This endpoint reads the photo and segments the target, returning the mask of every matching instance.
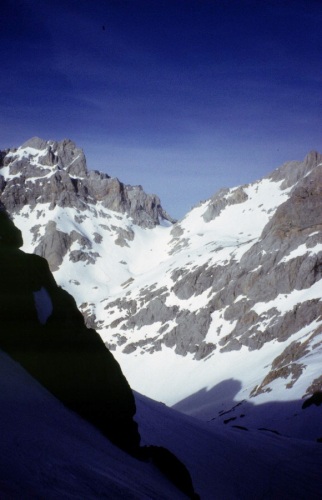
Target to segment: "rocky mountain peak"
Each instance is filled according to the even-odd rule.
[[[281,185],[281,189],[286,189],[295,185],[298,181],[302,179],[313,169],[314,169],[320,165],[322,165],[322,155],[316,151],[310,151],[306,156],[303,161],[291,161],[287,162],[280,167],[276,169],[267,176],[267,178],[275,182],[283,180],[283,182]]]
[[[129,186],[124,184],[116,178],[111,178],[108,174],[95,171],[88,171],[84,152],[68,139],[60,141],[46,141],[34,136],[18,148],[2,151],[0,155],[0,191],[2,202],[9,211],[16,211],[27,204],[33,207],[40,204],[48,203],[51,211],[57,206],[64,208],[69,207],[84,211],[88,205],[95,206],[100,203],[106,208],[129,215],[135,223],[143,227],[153,227],[159,224],[161,219],[171,223],[175,222],[166,212],[161,205],[160,199],[155,195],[146,194],[141,186]]]

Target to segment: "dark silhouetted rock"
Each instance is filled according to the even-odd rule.
[[[190,498],[194,500],[199,500],[199,495],[194,490],[192,480],[189,472],[185,465],[170,451],[166,448],[159,446],[148,446],[143,448],[143,453],[145,453],[146,457],[150,459],[171,482],[180,490]]]
[[[136,409],[132,391],[119,366],[95,330],[87,328],[73,298],[57,285],[49,269],[47,261],[39,256],[25,253],[18,249],[22,244],[21,234],[3,211],[0,214],[0,251],[1,273],[0,288],[1,320],[0,347],[16,360],[53,394],[67,406],[92,423],[115,444],[133,454],[137,454],[140,440],[137,425],[133,419]]]
[[[322,404],[322,392],[317,392],[315,393],[303,403],[302,408],[303,409],[305,409],[312,405],[319,406]]]

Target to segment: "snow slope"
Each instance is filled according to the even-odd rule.
[[[150,464],[137,461],[112,445],[90,425],[66,409],[5,354],[0,353],[0,393],[1,401],[0,430],[2,451],[0,461],[0,498],[5,499],[65,498],[84,499],[108,498],[113,499],[176,499],[185,498],[163,475]],[[322,448],[321,444],[283,437],[259,431],[247,431],[239,429],[216,429],[137,394],[137,419],[142,436],[142,444],[151,443],[168,447],[189,467],[196,489],[203,500],[234,500],[259,498],[280,499],[320,499],[321,485]]]
[[[1,397],[1,408],[0,425],[1,441],[0,476],[0,495],[1,499],[24,498],[44,498],[48,499],[67,498],[83,499],[100,498],[158,499],[167,498],[185,498],[151,465],[140,462],[124,453],[104,438],[97,430],[68,410],[5,354],[1,352]]]

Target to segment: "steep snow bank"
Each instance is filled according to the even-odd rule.
[[[89,424],[70,412],[6,355],[0,352],[0,435],[2,450],[0,461],[0,499],[24,498],[69,499],[91,499],[102,498],[125,499],[181,499],[186,498],[171,485],[165,477],[151,465],[135,460],[114,446]],[[246,432],[240,429],[218,429],[169,409],[140,395],[136,395],[138,410],[137,416],[144,442],[168,447],[189,467],[193,480],[202,500],[214,499],[235,500],[255,498],[319,499],[321,488],[322,444],[289,439],[261,432]]]

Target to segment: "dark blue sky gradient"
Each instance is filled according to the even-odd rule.
[[[127,0],[4,0],[1,5],[0,55],[1,59],[0,96],[0,148],[17,146],[34,135],[47,139],[71,138],[85,151],[89,168],[103,170],[129,184],[142,184],[146,191],[157,193],[166,209],[175,217],[181,217],[195,204],[211,195],[220,188],[253,181],[289,159],[302,159],[310,149],[321,150],[322,4],[320,0],[286,1],[208,0]]]

